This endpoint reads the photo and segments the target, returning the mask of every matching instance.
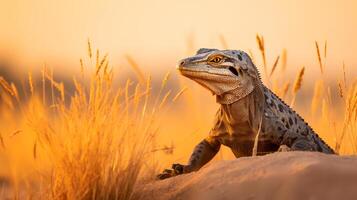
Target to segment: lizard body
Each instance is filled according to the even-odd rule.
[[[215,95],[220,107],[216,115],[215,122],[208,136],[197,145],[194,150],[187,165],[175,164],[172,166],[173,170],[166,170],[158,176],[161,179],[198,170],[213,158],[219,150],[221,145],[229,146],[236,157],[251,156],[253,152],[254,142],[259,131],[258,137],[257,154],[262,155],[278,151],[315,151],[330,154],[334,154],[334,152],[295,111],[286,104],[262,83],[260,77],[259,72],[249,56],[244,51],[232,50],[200,49],[195,56],[184,59],[179,62],[178,68],[181,74],[193,80],[209,90]]]

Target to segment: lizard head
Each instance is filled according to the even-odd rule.
[[[222,95],[230,91],[238,89],[240,94],[245,95],[250,93],[254,89],[255,81],[260,80],[258,71],[248,54],[239,50],[223,50],[202,48],[197,51],[196,55],[184,59],[179,61],[178,68],[182,75],[191,79],[208,89],[215,95]]]

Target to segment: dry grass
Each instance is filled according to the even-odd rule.
[[[45,96],[45,86],[42,94],[33,93],[36,89],[33,84],[33,79],[30,73],[28,77],[30,91],[32,95],[23,114],[28,125],[27,134],[31,134],[34,138],[32,151],[37,179],[36,186],[28,188],[31,192],[26,195],[36,194],[32,198],[52,199],[132,199],[133,190],[144,165],[148,164],[148,157],[152,156],[151,147],[157,128],[156,117],[169,98],[170,92],[163,92],[170,74],[167,74],[161,86],[159,95],[155,98],[151,95],[152,85],[149,77],[144,84],[127,81],[125,87],[113,87],[113,72],[107,70],[107,56],[100,58],[96,56],[96,63],[89,78],[89,83],[78,81],[76,77],[73,78],[74,94],[69,94],[65,89],[63,84],[54,80],[53,75],[46,67],[42,71],[42,82],[44,86],[49,81],[53,99],[49,105],[44,99],[40,100],[41,96]],[[0,77],[1,86],[20,103],[16,87]],[[5,149],[5,142],[1,135],[0,140],[1,146]],[[92,66],[85,66],[81,58],[81,64],[86,70],[90,70]],[[19,130],[9,135],[13,137],[23,131]],[[89,58],[91,58],[90,44],[88,42]],[[175,101],[183,92],[182,91],[174,97]],[[19,193],[15,191],[14,198],[19,197]],[[136,67],[136,72],[141,74],[140,69]],[[41,188],[38,192],[36,188]]]
[[[269,75],[270,79],[271,77],[275,71],[276,68],[278,64],[280,56],[277,56],[277,57],[273,65],[270,73]]]
[[[315,44],[317,55],[319,65],[321,74],[323,74],[323,67],[320,51],[320,49],[317,41],[315,41]],[[326,56],[326,53],[325,54]]]
[[[266,54],[264,40],[265,39],[261,36],[257,35],[256,36],[257,43],[262,57],[263,64],[264,74],[266,78],[266,82],[267,80],[269,84],[268,69],[267,70]]]
[[[319,106],[319,102],[320,104],[323,88],[323,81],[321,80],[315,82],[313,97],[311,103],[311,112],[312,116],[314,116]]]
[[[305,68],[306,67],[302,67],[296,77],[294,83],[293,87],[292,94],[293,95],[292,100],[290,104],[291,107],[294,107],[295,102],[298,91],[301,89],[302,85],[303,79]]]
[[[285,72],[287,63],[287,50],[285,49],[282,50],[281,59],[281,71],[284,72]]]
[[[345,115],[343,123],[343,127],[341,132],[336,143],[335,148],[337,152],[340,152],[341,147],[343,139],[347,136],[348,136],[355,153],[357,150],[357,135],[356,137],[357,129],[357,82],[354,82],[349,88],[347,93],[347,97],[348,98],[344,99],[345,103]]]

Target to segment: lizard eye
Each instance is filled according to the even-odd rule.
[[[222,57],[218,56],[215,57],[214,56],[211,60],[210,58],[210,62],[215,63],[220,63],[222,61]]]

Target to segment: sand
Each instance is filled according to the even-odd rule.
[[[143,194],[142,199],[169,200],[176,200],[180,199],[185,200],[214,200],[247,199],[251,200],[256,199],[280,199],[284,200],[293,199],[336,199],[340,200],[357,199],[357,156],[348,156],[326,155],[321,153],[305,152],[288,152],[284,153],[276,153],[264,156],[239,158],[234,160],[220,161],[211,164],[196,172],[179,176],[164,180],[156,181],[140,186],[139,193]]]

